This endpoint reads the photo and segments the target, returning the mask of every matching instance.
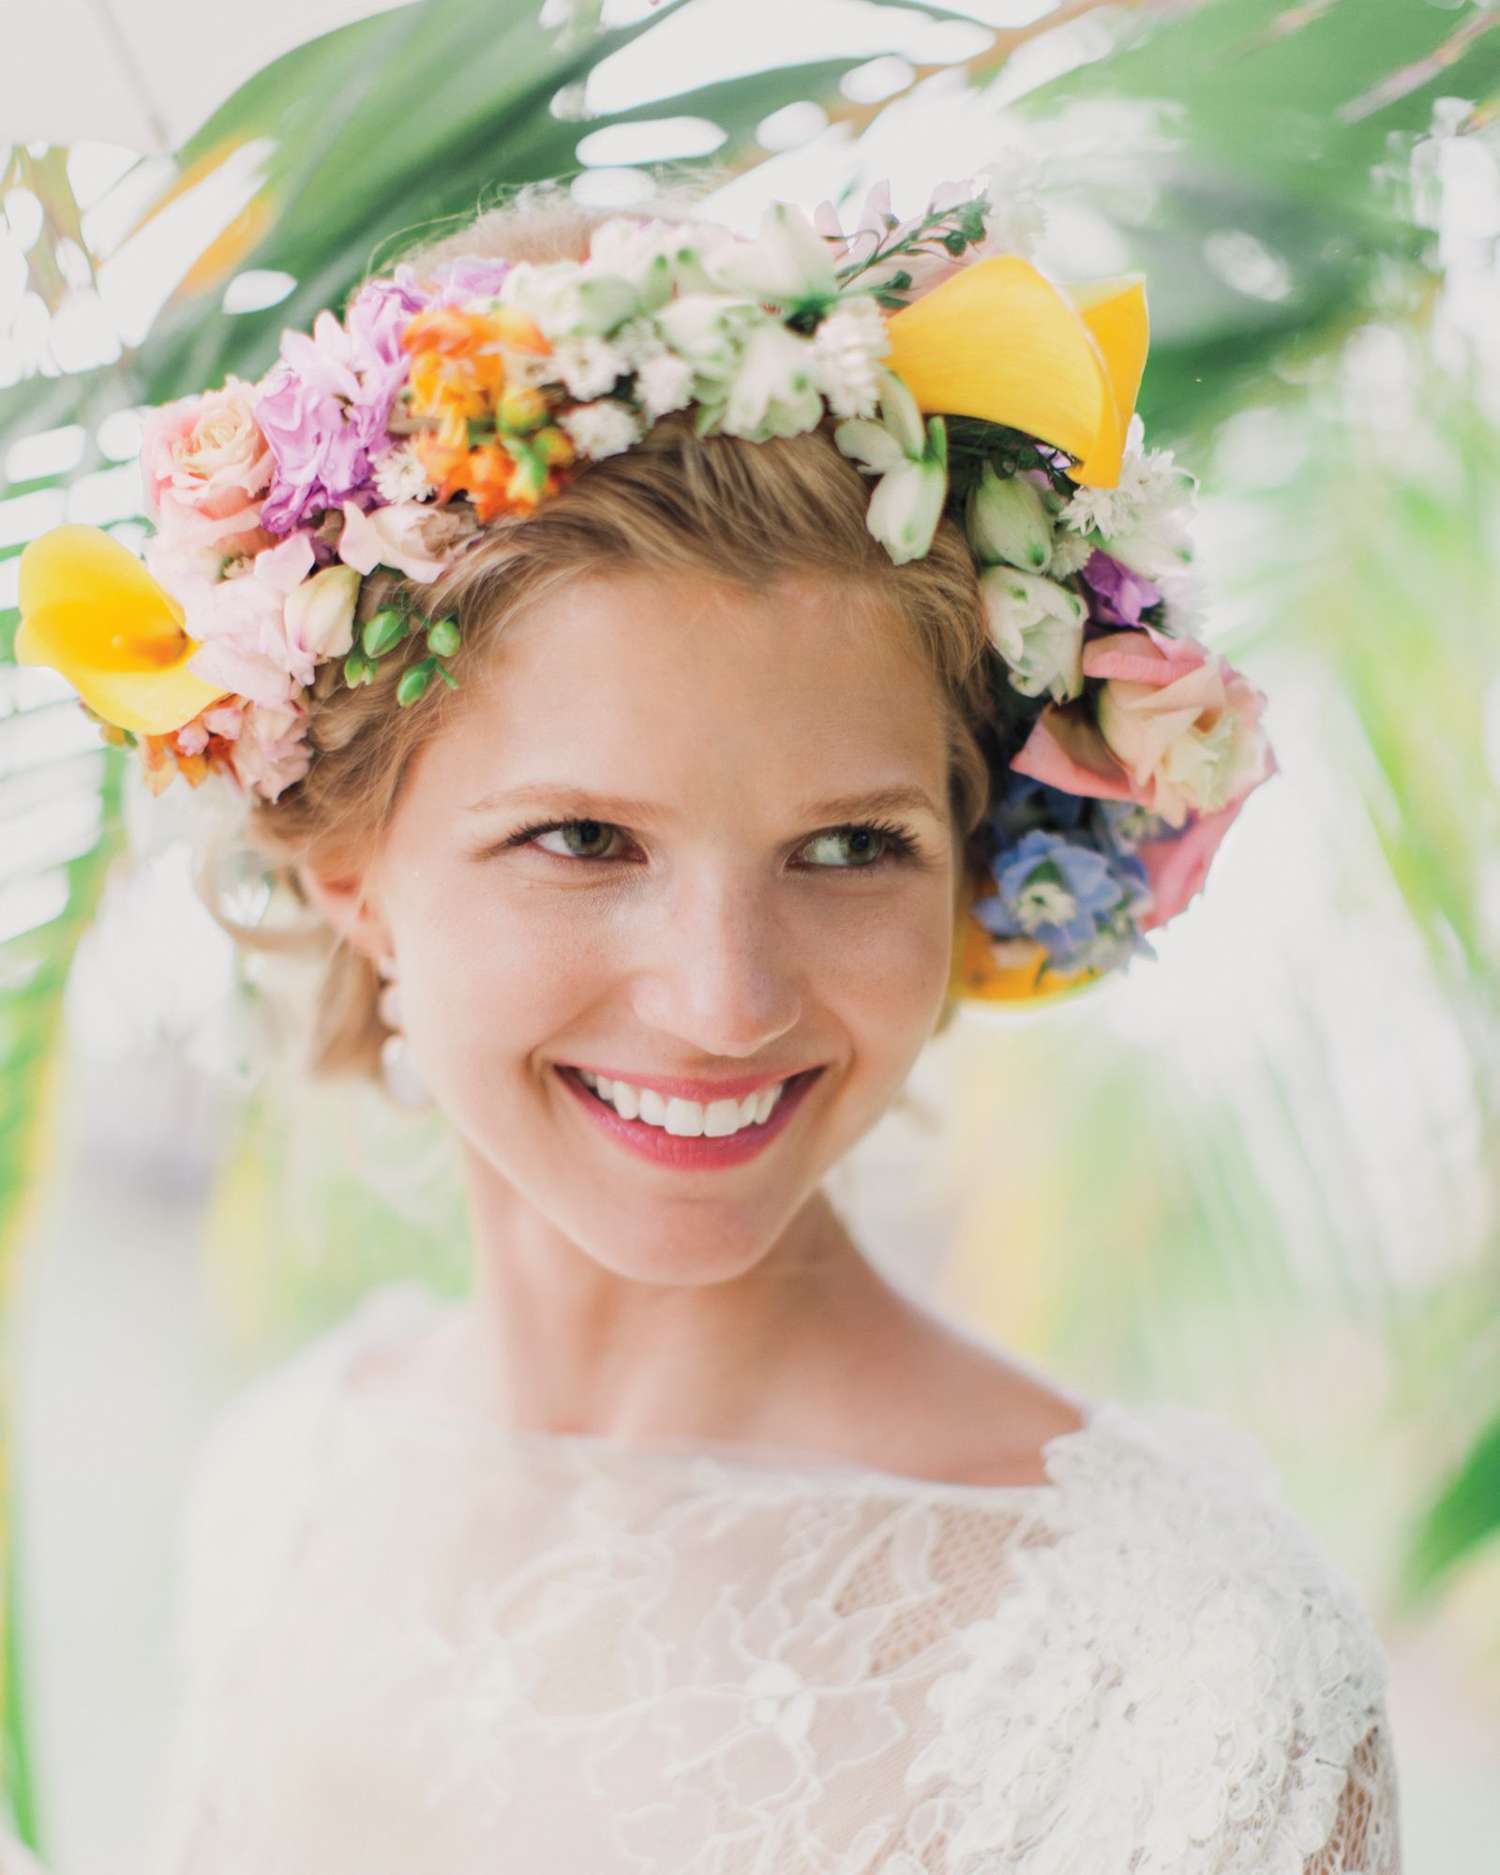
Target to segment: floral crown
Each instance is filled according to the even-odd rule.
[[[991,889],[971,904],[955,949],[951,993],[981,1000],[1032,1000],[1088,982],[1153,950],[1144,935],[1184,909],[1243,800],[1276,766],[1260,728],[1263,695],[1194,637],[1188,478],[1165,450],[1144,451],[1134,404],[1148,349],[1145,292],[1139,275],[1072,286],[1053,283],[1028,258],[1026,216],[995,206],[988,180],[942,186],[916,218],[897,220],[882,182],[846,234],[833,207],[769,206],[753,240],[712,222],[613,217],[594,230],[586,258],[541,264],[466,256],[421,275],[406,263],[358,288],[341,319],[324,309],[309,335],[287,329],[270,371],[148,411],[140,456],[152,535],[141,561],[107,531],[68,523],[40,537],[22,555],[16,660],[62,671],[109,741],[140,746],[149,788],[221,774],[240,792],[273,802],[308,771],[308,687],[336,659],[346,685],[368,684],[385,657],[401,661],[396,706],[416,705],[435,681],[457,687],[458,620],[422,616],[398,594],[449,569],[491,522],[530,514],[591,462],[632,447],[666,413],[692,408],[694,432],[759,440],[811,430],[830,412],[837,447],[872,480],[866,523],[896,564],[924,556],[945,513],[961,524],[974,557],[996,664],[996,714],[1015,746],[986,818]]]

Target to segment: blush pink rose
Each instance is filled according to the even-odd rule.
[[[274,802],[283,791],[304,776],[310,766],[312,753],[307,734],[310,713],[298,703],[282,709],[253,704],[245,709],[239,735],[234,742],[230,760],[240,785]]]
[[[1062,706],[1049,703],[1011,767],[1018,772],[1075,795],[1136,802],[1167,820],[1169,830],[1137,846],[1154,902],[1138,926],[1144,933],[1168,922],[1203,888],[1214,854],[1253,789],[1277,770],[1276,759],[1259,728],[1265,697],[1227,664],[1195,640],[1172,638],[1149,627],[1097,637],[1083,649],[1084,674],[1105,680],[1096,700],[1097,719],[1087,696]]]
[[[376,565],[383,565],[423,584],[437,579],[477,530],[478,522],[469,505],[451,508],[430,502],[402,501],[378,507],[367,514],[351,501],[342,503],[344,523],[338,546],[339,558],[362,575],[368,575]]]
[[[1259,725],[1265,696],[1223,660],[1195,640],[1171,637],[1150,627],[1111,633],[1085,644],[1082,661],[1085,676],[1104,680],[1096,693],[1064,706],[1048,705],[1012,765],[1015,770],[1069,792],[1099,798],[1135,801],[1180,830],[1192,814],[1210,815],[1244,797],[1269,772],[1270,750]]]
[[[188,547],[213,547],[225,555],[254,550],[245,539],[260,530],[261,504],[271,480],[274,458],[253,414],[257,388],[231,376],[222,388],[179,400],[149,412],[144,422],[141,461],[148,511],[159,530]]]
[[[1236,800],[1213,814],[1191,816],[1182,831],[1140,843],[1135,851],[1145,868],[1152,899],[1152,910],[1138,921],[1141,932],[1157,929],[1178,915],[1204,886],[1214,856],[1249,795],[1249,789]],[[1268,774],[1276,771],[1275,757],[1270,755]]]
[[[179,595],[185,607],[187,629],[200,643],[187,666],[207,681],[268,708],[285,708],[314,677],[317,651],[288,631],[287,602],[313,570],[315,556],[309,535],[297,532],[275,547],[260,551],[243,572]]]

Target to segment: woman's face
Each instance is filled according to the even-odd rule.
[[[828,1172],[890,1105],[939,1016],[949,970],[958,857],[948,815],[945,733],[938,689],[894,615],[869,616],[832,582],[787,583],[750,595],[700,579],[617,572],[576,582],[507,623],[486,679],[412,765],[367,892],[396,965],[404,1029],[420,1072],[478,1160],[594,1259],[622,1275],[669,1282],[718,1280],[749,1268],[773,1245]],[[607,1112],[566,1069],[577,1065],[633,1080],[776,1081],[808,1068],[819,1072],[765,1124],[728,1137],[685,1137]],[[894,789],[913,797],[895,806],[856,800]],[[864,830],[883,822],[912,843]]]

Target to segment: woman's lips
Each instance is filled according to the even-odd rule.
[[[578,1102],[611,1139],[649,1161],[685,1169],[720,1169],[744,1163],[766,1149],[787,1125],[822,1069],[808,1070],[787,1080],[767,1121],[748,1125],[728,1137],[679,1136],[640,1120],[625,1120],[615,1108],[592,1092],[572,1068],[560,1065],[556,1072]]]

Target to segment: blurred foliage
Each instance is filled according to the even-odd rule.
[[[1219,0],[1107,6],[1074,0],[1029,27],[1001,31],[965,65],[970,83],[1010,99],[1014,54],[1048,49],[1064,75],[1022,89],[1016,107],[1060,153],[1055,184],[1102,213],[1151,284],[1155,336],[1140,405],[1156,441],[1188,436],[1203,450],[1246,406],[1304,407],[1294,468],[1254,490],[1270,537],[1299,546],[1268,557],[1280,585],[1250,606],[1245,637],[1292,649],[1341,701],[1351,764],[1393,881],[1469,1060],[1490,1235],[1479,1287],[1493,1315],[1500,1207],[1494,1068],[1500,1004],[1491,917],[1495,828],[1480,703],[1494,686],[1495,433],[1467,386],[1432,370],[1413,395],[1439,459],[1408,464],[1314,395],[1373,320],[1422,330],[1437,282],[1436,242],[1405,196],[1410,151],[1440,94],[1471,101],[1466,134],[1481,134],[1500,89],[1500,15],[1483,5],[1425,6],[1406,0]],[[0,437],[17,438],[78,422],[86,438],[72,484],[103,466],[97,427],[107,413],[266,369],[282,326],[301,327],[438,221],[468,216],[495,184],[578,172],[578,139],[605,126],[692,115],[721,126],[720,174],[767,160],[755,128],[782,105],[816,98],[846,140],[830,144],[830,197],[857,179],[860,131],[933,74],[923,67],[894,96],[863,106],[840,94],[839,81],[868,56],[783,64],[608,114],[583,115],[588,73],[698,0],[672,0],[628,27],[549,34],[530,10],[475,0],[425,0],[323,36],[275,61],[224,104],[186,145],[133,235],[212,177],[254,170],[243,207],[186,270],[148,334],[113,366],[72,376],[36,375],[0,393]],[[49,734],[67,698],[0,664],[0,905],[16,915],[0,925],[0,1293],[7,1293],[22,1224],[45,1161],[47,1069],[56,1049],[61,988],[116,844],[123,756]],[[383,1268],[390,1203],[372,1197],[348,1133],[293,1111],[299,1093],[270,1084],[251,1099],[216,1209],[216,1242],[239,1307],[272,1342],[290,1320],[325,1319]],[[1043,1249],[1063,1225],[1081,1243],[1105,1233],[1126,1189],[1153,1247],[1153,1278],[1191,1298],[1211,1242],[1227,1285],[1256,1269],[1294,1295],[1300,1274],[1253,1261],[1280,1242],[1276,1195],[1232,1102],[1202,1102],[1188,1142],[1170,1104],[1133,1110],[1148,1140],[1176,1142],[1185,1177],[1171,1201],[1122,1147],[1118,1183],[1091,1176],[1038,1202],[1031,1222]],[[1468,1381],[1452,1398],[1470,1446],[1413,1538],[1407,1585],[1429,1589],[1500,1526],[1500,1369],[1471,1315],[1439,1306],[1414,1335]],[[44,228],[27,257],[32,286],[54,310],[65,292],[64,243],[77,245],[95,270],[61,154],[9,151],[4,175],[41,201]],[[1306,1095],[1260,1064],[1266,1111],[1282,1114],[1281,1151],[1303,1163],[1330,1256],[1350,1253],[1345,1199],[1306,1157]],[[78,850],[45,851],[29,836],[38,808],[96,797],[100,830]],[[16,1825],[33,1840],[14,1654],[5,1657],[7,1788]],[[457,1245],[440,1178],[403,1224],[405,1256]],[[257,311],[225,313],[225,285],[252,268],[291,275],[289,296]],[[1116,1077],[1091,1086],[1098,1124],[1129,1107],[1135,1067],[1123,1054]],[[27,925],[23,909],[52,878],[56,908]],[[0,609],[0,661],[7,656],[16,616]],[[3,491],[46,498],[55,475]],[[1115,125],[1089,154],[1087,125]],[[318,1144],[317,1177],[295,1155]],[[38,505],[36,532],[59,517]]]

